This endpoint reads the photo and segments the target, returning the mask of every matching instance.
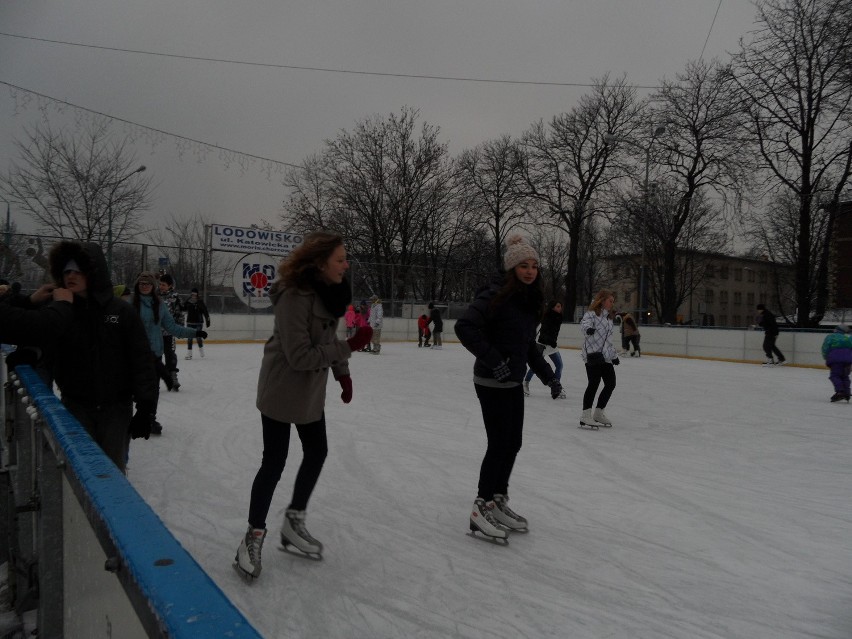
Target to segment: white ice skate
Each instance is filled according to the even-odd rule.
[[[581,415],[579,427],[588,429],[593,430],[598,430],[602,424],[596,421],[593,416],[593,412],[591,408],[583,410]]]
[[[772,366],[773,366],[777,363],[771,358],[764,361],[763,366],[767,366],[765,367]]]
[[[246,533],[239,546],[234,562],[234,567],[238,574],[246,581],[250,581],[259,577],[262,569],[261,556],[263,543],[267,532],[265,529],[253,528],[249,526]]]
[[[185,357],[185,360],[192,360],[192,356],[193,357],[191,350],[190,352],[189,350]]]
[[[323,545],[317,540],[312,537],[305,527],[306,512],[287,508],[281,531],[281,539],[282,549],[293,554],[316,560],[322,560]]]
[[[604,412],[602,408],[595,408],[593,412],[593,419],[604,427],[612,427],[612,423],[609,419]]]
[[[495,507],[492,512],[496,521],[513,532],[518,532],[525,533],[529,531],[527,519],[514,512],[508,505],[509,495],[495,494],[494,499]]]
[[[205,358],[204,351],[203,347],[199,347],[199,354],[201,358]]]
[[[470,536],[477,537],[476,532],[480,533],[485,540],[501,545],[508,545],[508,532],[506,528],[499,524],[494,515],[496,506],[494,501],[485,502],[483,498],[476,498],[470,516]]]

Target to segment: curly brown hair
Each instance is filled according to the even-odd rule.
[[[305,236],[303,243],[293,251],[279,265],[277,283],[282,284],[286,287],[306,288],[316,277],[322,266],[324,266],[334,251],[344,244],[342,236],[336,232],[324,231],[316,231]]]

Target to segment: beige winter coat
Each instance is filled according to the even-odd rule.
[[[352,352],[347,342],[336,338],[338,320],[325,307],[315,291],[295,288],[280,289],[274,286],[271,295],[273,301],[275,318],[273,334],[266,343],[260,371],[256,406],[265,415],[278,421],[297,424],[305,424],[317,421],[323,416],[328,373],[330,367],[336,379],[349,374],[348,360]]]

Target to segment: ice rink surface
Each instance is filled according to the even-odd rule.
[[[473,357],[457,343],[435,352],[409,343],[387,343],[379,356],[355,352],[351,361],[355,399],[344,406],[337,383],[330,381],[327,408],[329,456],[308,510],[307,529],[325,545],[324,561],[315,562],[278,551],[278,530],[302,453],[294,430],[288,464],[272,505],[260,579],[247,586],[230,567],[246,522],[250,490],[262,452],[261,424],[254,403],[261,344],[207,344],[205,359],[183,360],[185,340],[179,340],[181,392],[161,394],[159,418],[165,429],[161,437],[132,442],[129,479],[193,556],[266,638],[502,638],[845,639],[852,637],[852,404],[831,404],[827,369],[777,367],[648,356],[621,361],[617,387],[606,411],[616,426],[595,432],[577,429],[586,376],[577,350],[562,350],[567,400],[551,401],[548,389],[535,379],[526,406],[524,441],[510,485],[511,506],[530,520],[530,534],[514,534],[505,548],[467,537],[468,521],[486,441],[472,380]]]

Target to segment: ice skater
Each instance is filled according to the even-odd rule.
[[[765,366],[776,365],[783,365],[786,361],[784,355],[776,345],[776,341],[779,334],[779,329],[777,323],[776,316],[765,308],[765,304],[759,304],[756,306],[757,312],[756,321],[758,325],[763,327],[765,335],[763,343],[763,347],[766,357]]]
[[[427,307],[430,311],[429,320],[429,324],[431,324],[431,330],[433,346],[433,349],[442,350],[442,343],[443,321],[441,315],[440,309],[437,308],[434,302],[430,302]]]
[[[852,366],[852,338],[849,334],[850,329],[847,325],[841,324],[835,327],[834,332],[826,336],[823,342],[821,350],[823,358],[830,370],[829,378],[833,385],[835,392],[830,399],[831,403],[845,400],[849,403],[850,397],[850,370]]]
[[[197,288],[192,288],[190,296],[184,304],[186,315],[187,327],[201,330],[203,321],[207,328],[210,328],[210,316],[205,303],[199,296],[199,292]],[[187,343],[187,352],[185,359],[192,360],[193,338],[189,337]],[[198,343],[199,356],[204,359],[204,343],[202,338],[196,338]]]
[[[601,426],[612,427],[612,422],[604,412],[616,384],[615,366],[619,364],[618,354],[612,343],[613,324],[610,315],[614,302],[614,296],[611,291],[604,289],[598,292],[581,320],[581,329],[584,339],[581,355],[584,362],[588,381],[583,398],[580,426],[595,429]],[[604,385],[595,405],[595,396],[602,380]]]
[[[455,332],[463,346],[475,356],[473,374],[474,388],[480,404],[487,437],[487,448],[481,466],[477,494],[469,519],[470,530],[498,543],[507,543],[509,531],[527,532],[528,521],[510,509],[508,491],[510,475],[522,443],[524,415],[524,396],[521,384],[528,365],[551,390],[551,395],[555,400],[562,391],[562,386],[536,346],[535,334],[544,303],[538,267],[538,253],[520,235],[509,238],[504,258],[505,275],[498,277],[478,294],[463,316],[455,323]]]
[[[561,302],[554,300],[548,304],[548,308],[542,318],[538,341],[539,347],[545,356],[549,357],[555,366],[554,375],[561,382],[561,376],[563,369],[563,360],[557,345],[558,335],[563,319],[563,306]],[[533,369],[529,367],[523,383],[524,395],[530,396],[529,384],[534,374]],[[566,399],[564,389],[558,398]]]
[[[622,349],[625,355],[629,353],[631,357],[641,357],[640,342],[640,331],[633,317],[629,312],[623,316],[621,325],[622,335]],[[634,346],[632,352],[630,350],[630,345]]]
[[[274,493],[286,464],[292,423],[296,428],[303,449],[303,459],[296,476],[291,500],[286,510],[280,534],[282,546],[312,558],[320,559],[323,547],[305,528],[306,509],[327,455],[327,439],[324,409],[329,368],[342,388],[341,400],[348,404],[353,398],[353,389],[348,362],[353,352],[363,347],[372,338],[372,328],[363,327],[345,341],[336,337],[338,324],[351,300],[351,287],[345,276],[350,266],[341,235],[329,232],[316,232],[306,236],[303,243],[280,264],[278,278],[271,287],[270,294],[274,307],[273,336],[266,342],[259,377],[256,405],[261,414],[263,449],[261,465],[252,484],[247,530],[237,549],[234,566],[238,573],[247,580],[258,578],[262,568],[262,547],[267,531],[267,518]]]

